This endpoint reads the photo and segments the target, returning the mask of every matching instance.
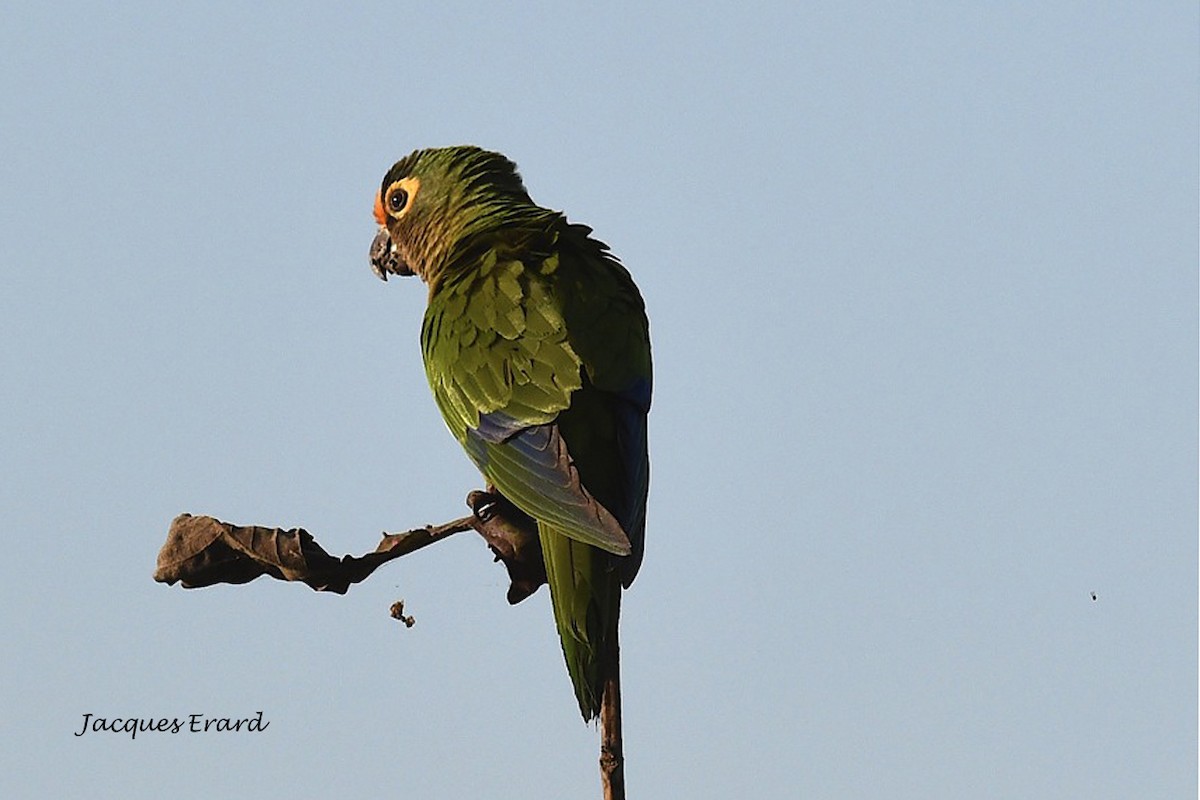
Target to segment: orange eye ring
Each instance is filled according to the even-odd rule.
[[[405,215],[411,207],[419,190],[420,182],[418,178],[409,176],[396,181],[391,184],[375,198],[374,216],[379,225],[386,226],[388,218],[398,219]]]

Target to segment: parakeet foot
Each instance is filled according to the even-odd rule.
[[[488,491],[472,491],[468,497],[468,502],[474,515],[484,523],[492,519],[500,512],[499,506],[504,500],[499,494],[493,493],[490,486]]]

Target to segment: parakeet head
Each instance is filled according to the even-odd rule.
[[[381,228],[371,244],[370,259],[374,272],[385,281],[389,273],[405,276],[417,274],[428,282],[441,273],[447,262],[475,237],[544,213],[531,202],[513,163],[501,154],[470,146],[416,150],[398,162],[386,173],[374,203],[374,217]]]

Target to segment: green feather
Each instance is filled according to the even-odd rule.
[[[421,188],[406,215],[389,223],[389,234],[407,262],[431,287],[421,338],[427,377],[445,422],[493,486],[538,522],[557,628],[581,712],[586,720],[598,715],[608,654],[615,641],[622,587],[631,584],[641,559],[648,469],[645,434],[651,378],[648,326],[642,300],[629,274],[585,228],[531,202],[511,161],[474,147],[418,151],[395,165],[382,182],[383,190],[401,178],[419,178]]]

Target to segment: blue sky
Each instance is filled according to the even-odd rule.
[[[271,581],[186,592],[152,583],[153,560],[173,516],[187,510],[245,524],[305,526],[334,554],[370,550],[379,533],[457,517],[478,476],[443,427],[425,385],[417,339],[425,292],[415,281],[378,282],[367,265],[372,197],[386,168],[413,148],[475,142],[515,159],[535,200],[593,227],[635,274],[651,316],[657,387],[651,421],[652,486],[646,562],[624,605],[622,634],[628,783],[632,797],[895,798],[1194,797],[1197,760],[1197,12],[1194,4],[739,4],[725,9],[666,2],[646,6],[353,4],[343,7],[46,4],[6,12],[0,30],[0,264],[0,526],[6,541],[1,794],[12,797],[149,796],[596,797],[597,732],[578,720],[544,592],[510,609],[504,573],[468,533],[397,562],[341,598]],[[104,717],[247,716],[261,710],[271,727],[258,735],[75,735],[86,713]],[[401,596],[418,624],[404,630],[386,611]]]

